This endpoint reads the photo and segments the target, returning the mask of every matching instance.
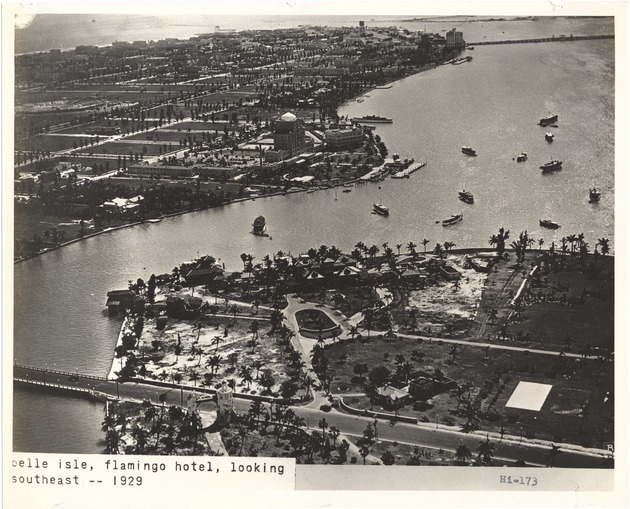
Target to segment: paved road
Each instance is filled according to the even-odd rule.
[[[57,384],[96,391],[117,398],[141,401],[147,399],[159,405],[158,395],[163,393],[167,394],[166,404],[183,404],[188,396],[194,392],[195,388],[167,388],[148,384],[134,383],[121,383],[83,375],[62,374],[51,371],[15,366],[14,371],[14,378],[32,381],[41,384]],[[474,454],[481,441],[485,440],[485,434],[465,434],[442,425],[424,424],[419,425],[402,423],[390,426],[388,421],[378,420],[376,426],[379,439],[392,441],[453,452],[462,443],[466,444]],[[374,418],[344,414],[336,411],[326,412],[310,406],[297,406],[292,407],[296,414],[304,419],[309,427],[317,429],[319,421],[325,418],[329,426],[336,426],[344,435],[361,436],[368,423],[374,423]],[[502,441],[497,437],[490,437],[496,447],[495,457],[513,461],[521,459],[528,464],[545,465],[549,459],[550,444],[537,444],[514,437],[506,437]],[[596,468],[606,466],[606,453],[589,452],[562,448],[556,460],[556,467]],[[236,398],[235,403],[235,412],[244,413],[250,408],[251,401]],[[216,405],[211,402],[203,402],[199,408],[204,411],[216,410]],[[201,398],[201,393],[197,391],[197,396]]]

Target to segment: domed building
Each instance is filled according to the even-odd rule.
[[[275,122],[274,139],[274,150],[279,151],[284,151],[288,152],[288,157],[293,157],[305,151],[305,133],[304,122],[291,112],[286,112]]]

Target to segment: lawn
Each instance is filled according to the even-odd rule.
[[[21,140],[16,143],[15,150],[30,151],[36,151],[34,150],[55,152],[61,150],[72,148],[74,143],[78,143],[79,138],[75,136],[53,135],[40,135],[29,138],[28,140]],[[89,139],[89,135],[84,138]]]
[[[459,385],[471,384],[470,396],[481,399],[481,428],[499,432],[503,424],[507,434],[533,436],[550,440],[592,445],[603,448],[603,442],[612,441],[613,431],[613,410],[611,402],[603,403],[607,393],[613,394],[613,369],[610,363],[493,349],[487,351],[482,347],[459,346],[453,355],[452,344],[440,341],[422,341],[403,339],[391,342],[380,339],[373,339],[368,343],[357,340],[347,340],[325,347],[326,355],[329,360],[332,378],[331,391],[336,395],[350,394],[343,400],[351,406],[386,411],[378,405],[372,404],[367,396],[354,396],[364,392],[365,381],[353,374],[353,366],[364,363],[371,369],[382,364],[392,373],[396,371],[398,354],[411,363],[413,369],[431,373],[438,369],[446,376],[457,381]],[[447,392],[434,397],[424,405],[409,404],[400,410],[400,414],[414,416],[425,422],[437,422],[461,427],[467,419],[457,413],[458,398]],[[504,406],[520,380],[554,385],[540,413],[508,409]]]

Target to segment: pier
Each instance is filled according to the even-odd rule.
[[[568,35],[570,36],[561,35],[557,36],[552,36],[548,38],[523,39],[513,40],[486,41],[466,43],[466,46],[488,45],[509,44],[538,43],[555,42],[563,42],[600,39],[614,39],[614,35],[600,35],[580,36]]]
[[[408,178],[411,174],[420,169],[424,167],[427,163],[426,161],[421,162],[421,163],[411,166],[408,168],[399,171],[391,176],[391,178],[398,179],[404,178]]]

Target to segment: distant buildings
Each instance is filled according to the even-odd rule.
[[[463,37],[463,33],[458,31],[454,28],[446,33],[446,47],[452,47],[463,46],[464,42]]]

